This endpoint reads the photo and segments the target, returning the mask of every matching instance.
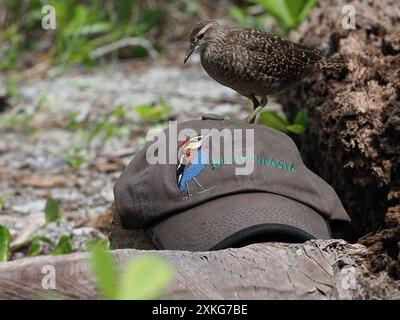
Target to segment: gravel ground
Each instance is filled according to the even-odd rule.
[[[112,189],[115,182],[136,151],[144,144],[146,131],[152,127],[164,127],[169,119],[183,120],[200,118],[202,113],[214,113],[235,118],[244,118],[251,107],[249,103],[233,91],[218,84],[207,76],[199,66],[198,57],[191,66],[178,67],[165,62],[130,62],[98,67],[90,71],[75,70],[59,74],[51,70],[41,77],[25,79],[16,88],[20,96],[10,107],[0,114],[0,197],[4,203],[0,215],[0,223],[8,227],[12,235],[14,251],[11,258],[16,259],[25,256],[31,237],[43,234],[55,243],[62,233],[71,236],[75,252],[85,250],[85,241],[104,237],[110,218],[109,209],[113,201]],[[118,124],[129,129],[128,134],[114,136],[106,140],[100,134],[93,139],[88,150],[82,149],[84,134],[82,128],[86,120],[100,121],[119,106],[123,106],[127,112]],[[143,122],[134,109],[139,104],[159,103],[163,98],[172,109],[165,121],[154,124]],[[59,200],[62,213],[61,221],[43,226],[45,205],[48,196]],[[77,154],[83,153],[87,161],[78,168],[72,168],[64,155],[78,147]],[[49,254],[50,246],[44,246],[41,254]],[[70,126],[72,119],[75,127]],[[0,83],[6,80],[0,78]]]

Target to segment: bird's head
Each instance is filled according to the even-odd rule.
[[[221,26],[215,21],[200,21],[194,25],[191,31],[190,36],[190,46],[186,54],[184,61],[185,64],[192,54],[198,49],[203,47],[212,39],[212,35],[217,31],[221,29]]]

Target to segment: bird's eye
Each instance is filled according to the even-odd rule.
[[[197,40],[200,40],[204,38],[204,33],[200,34],[199,34],[197,38],[199,39]]]

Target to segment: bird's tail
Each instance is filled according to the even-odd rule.
[[[343,62],[338,61],[336,60],[323,58],[320,63],[320,65],[321,69],[334,70],[340,71],[346,68],[346,64]]]

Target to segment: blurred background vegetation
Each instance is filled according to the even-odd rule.
[[[316,4],[317,0],[177,0],[120,0],[116,1],[104,0],[89,0],[85,1],[73,0],[0,0],[0,72],[11,72],[46,65],[65,67],[74,65],[91,66],[101,61],[112,59],[146,58],[154,51],[162,54],[167,53],[172,44],[185,41],[191,26],[196,20],[221,18],[235,24],[245,27],[255,27],[285,35],[291,30],[297,28]],[[53,5],[56,10],[56,30],[42,30],[42,7],[47,4]]]

